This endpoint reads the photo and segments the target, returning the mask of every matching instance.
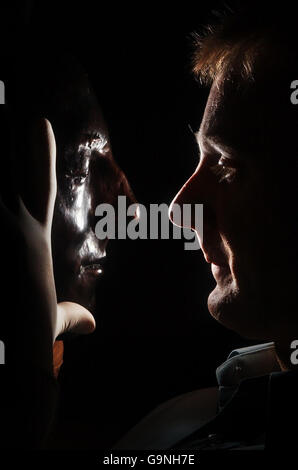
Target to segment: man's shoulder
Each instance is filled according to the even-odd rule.
[[[267,374],[280,371],[280,367],[276,357],[274,343],[272,342],[232,350],[226,361],[221,364],[216,370],[217,381],[219,386],[231,386],[238,385],[242,380]]]
[[[163,403],[156,408],[144,418],[121,439],[115,446],[116,449],[133,449],[137,450],[164,449],[168,449],[187,436],[210,421],[216,415],[218,396],[218,387],[211,387],[197,390],[180,395]]]
[[[144,418],[135,426],[115,445],[115,449],[166,449],[170,448],[202,428],[215,418],[222,404],[230,399],[242,380],[265,375],[280,370],[276,357],[273,343],[266,343],[239,349],[235,349],[229,354],[227,359],[217,368],[216,373],[218,387],[203,388],[180,395],[160,405]]]

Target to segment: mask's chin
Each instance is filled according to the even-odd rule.
[[[87,273],[80,276],[78,283],[78,297],[77,302],[89,310],[94,314],[96,303],[96,290],[97,282],[99,278],[91,273]]]
[[[88,275],[79,275],[76,277],[70,279],[68,285],[65,284],[56,286],[57,294],[57,298],[58,302],[67,301],[74,302],[79,304],[86,308],[94,314],[96,303],[96,293],[97,277],[92,276]]]

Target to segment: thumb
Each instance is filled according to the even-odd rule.
[[[91,333],[95,330],[96,326],[95,320],[93,316],[87,309],[80,305],[76,303],[70,302],[60,302],[57,306],[57,318],[55,339],[60,335],[67,333],[78,334],[87,334]]]

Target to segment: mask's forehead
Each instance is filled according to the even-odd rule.
[[[58,143],[62,149],[66,147],[69,151],[69,147],[76,149],[80,146],[87,144],[90,140],[95,139],[100,140],[103,142],[108,142],[108,133],[102,110],[99,105],[96,97],[88,82],[85,81],[77,83],[76,87],[66,93],[59,93],[54,99],[51,107],[51,111],[53,126]]]

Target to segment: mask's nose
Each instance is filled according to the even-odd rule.
[[[119,170],[121,174],[121,183],[119,189],[119,194],[117,195],[122,195],[126,196],[127,200],[127,205],[136,204],[137,204],[137,201],[129,182],[128,181],[126,176],[122,170],[120,168]]]
[[[118,224],[120,219],[122,225],[129,222],[127,219],[128,209],[132,204],[128,219],[138,218],[138,208],[137,201],[125,174],[112,157],[105,159],[99,159],[93,163],[90,173],[91,177],[90,183],[91,193],[91,203],[89,213],[89,223],[94,231],[99,220],[98,215],[101,211],[98,209],[101,205],[105,215],[106,209],[111,208],[109,212],[113,218],[113,226],[115,226],[115,233],[118,233]],[[123,214],[119,214],[119,211],[123,211]],[[121,230],[125,231],[124,225]],[[125,202],[122,201],[125,197]]]
[[[131,207],[128,211],[129,217],[131,219],[137,219],[137,221],[140,217],[140,208],[139,206],[136,198],[126,176],[124,172],[119,168],[120,174],[120,179],[121,183],[119,187],[119,191],[118,196],[125,196],[126,198],[126,206],[128,209],[131,205]]]

